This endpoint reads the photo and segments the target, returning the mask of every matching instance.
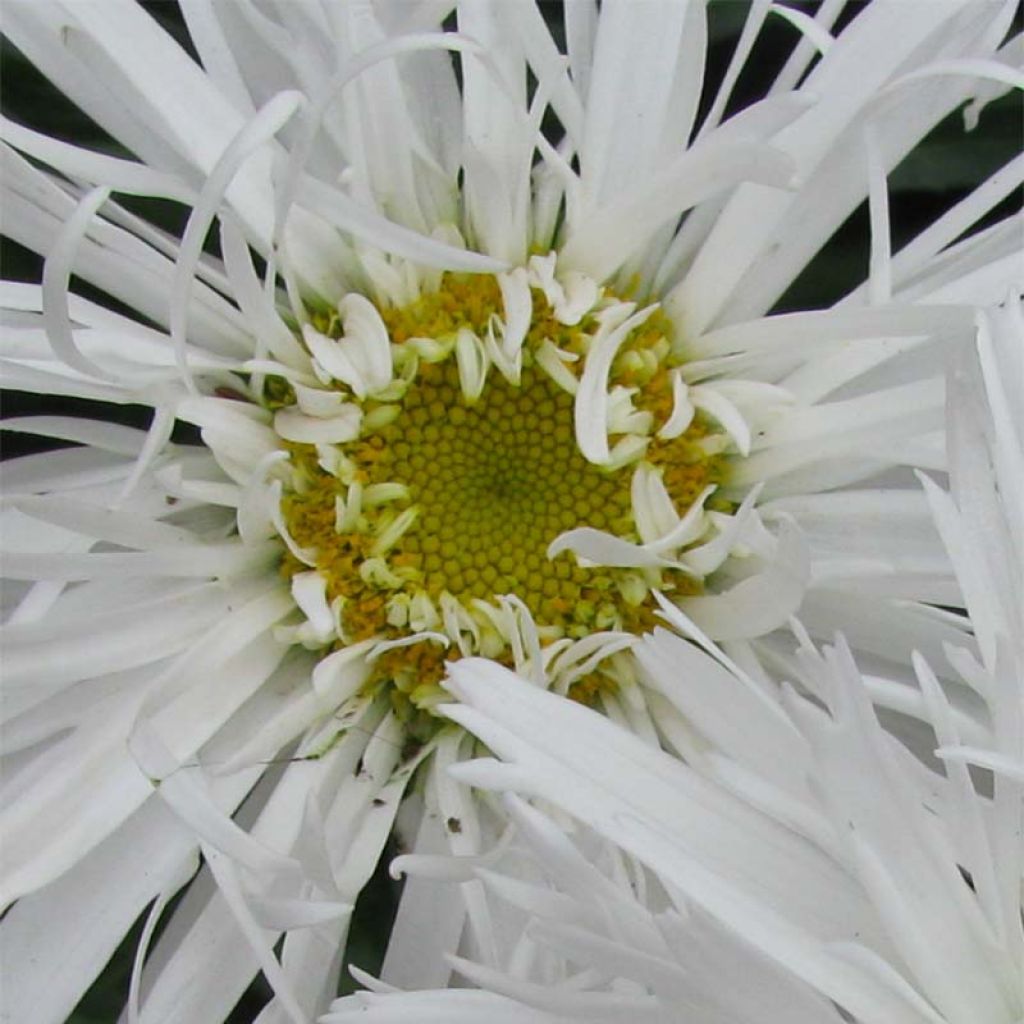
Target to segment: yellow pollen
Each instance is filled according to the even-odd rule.
[[[448,649],[428,640],[392,649],[376,660],[373,684],[392,683],[392,700],[409,718],[436,699],[445,660],[459,655],[444,609],[455,607],[475,625],[478,653],[511,663],[511,645],[494,623],[506,594],[518,598],[533,618],[543,644],[564,636],[575,640],[603,630],[645,631],[655,623],[652,587],[676,596],[700,592],[700,581],[678,570],[582,566],[568,550],[549,560],[548,547],[563,532],[586,526],[639,544],[631,503],[632,464],[611,470],[590,464],[576,447],[573,396],[537,363],[536,351],[547,342],[578,358],[564,364],[578,380],[598,321],[589,315],[573,327],[559,323],[540,289],[532,289],[533,319],[522,349],[522,375],[512,384],[492,365],[479,398],[471,402],[464,396],[451,341],[465,327],[481,337],[505,311],[495,278],[447,274],[438,290],[403,308],[379,310],[391,340],[396,376],[402,373],[407,384],[391,415],[374,415],[383,406],[371,398],[363,401],[363,431],[357,440],[337,446],[343,468],[328,466],[316,446],[288,443],[293,479],[282,500],[285,522],[296,544],[315,553],[316,570],[326,579],[328,600],[339,604],[344,643],[373,637],[393,641],[422,631],[441,632],[453,642]],[[609,387],[631,388],[635,410],[651,414],[655,429],[672,414],[672,347],[668,320],[657,310],[620,348],[609,375]],[[650,436],[643,460],[657,470],[680,517],[709,483],[721,483],[726,466],[722,456],[708,457],[699,443],[710,427],[699,415],[682,435],[668,442]],[[603,685],[596,672],[573,690],[579,699],[595,700]],[[440,343],[434,362],[410,347],[423,337]],[[322,317],[314,325],[329,337],[341,334],[334,317]],[[282,569],[287,576],[310,569],[288,553]],[[288,403],[288,389],[276,385],[267,402],[275,407]]]

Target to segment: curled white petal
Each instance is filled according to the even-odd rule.
[[[339,391],[307,386],[292,380],[292,386],[296,395],[296,403],[299,409],[308,416],[323,417],[329,418],[335,415],[345,403],[345,396]]]
[[[672,413],[658,431],[658,437],[664,440],[670,440],[679,436],[686,431],[692,421],[695,414],[695,408],[688,395],[689,388],[679,369],[672,370],[673,406]]]
[[[557,258],[555,252],[544,256],[535,255],[529,260],[528,271],[531,284],[542,291],[558,322],[568,326],[576,326],[588,312],[595,307],[603,291],[594,279],[580,271],[572,270],[560,277],[556,276]]]
[[[545,339],[537,349],[534,354],[536,362],[548,375],[551,379],[570,395],[574,395],[578,392],[579,380],[565,364],[578,361],[579,357],[575,354],[561,350],[549,339]]]
[[[731,437],[741,455],[749,455],[751,444],[751,433],[749,425],[736,406],[710,383],[690,388],[690,400],[695,407],[705,412],[717,421]]]
[[[291,407],[278,410],[275,415],[274,427],[279,436],[288,441],[306,444],[337,444],[352,441],[359,437],[362,415],[360,410],[355,404],[346,404],[341,407],[336,414],[329,418],[307,415]]]
[[[318,571],[296,573],[291,579],[291,593],[301,612],[306,616],[307,622],[299,631],[299,641],[305,643],[311,643],[316,646],[326,643],[334,637],[335,632],[333,615],[326,599],[326,579]]]
[[[343,298],[338,307],[341,315],[344,332],[343,342],[350,348],[352,361],[357,365],[365,383],[366,391],[373,393],[384,389],[391,382],[393,367],[391,348],[386,326],[376,307],[364,296],[357,293],[350,293]]]
[[[302,330],[304,340],[314,359],[314,368],[319,368],[328,380],[333,379],[345,383],[360,397],[365,397],[366,389],[362,376],[354,363],[338,340],[330,338],[318,331],[307,323]]]
[[[489,359],[483,342],[468,328],[462,327],[457,334],[455,344],[455,351],[461,391],[469,402],[477,400],[482,393],[489,365]]]
[[[579,557],[596,565],[619,567],[674,567],[675,563],[662,557],[647,547],[637,545],[605,532],[589,527],[584,527],[562,532],[547,548],[547,558],[552,559],[566,551],[572,551]]]
[[[496,275],[502,297],[504,313],[501,347],[503,355],[510,362],[516,361],[532,321],[533,305],[526,268],[519,267],[507,273]]]
[[[615,355],[630,333],[646,321],[658,306],[652,305],[634,313],[635,305],[631,303],[621,303],[601,311],[598,315],[600,325],[591,345],[574,403],[574,419],[577,443],[581,452],[588,461],[600,465],[608,462],[610,453],[608,439],[608,377]]]
[[[367,659],[371,663],[383,654],[389,651],[402,648],[426,641],[437,643],[444,647],[448,647],[450,643],[450,638],[436,631],[421,631],[397,639],[377,642]]]
[[[757,487],[750,492],[734,515],[726,518],[724,528],[713,538],[699,547],[689,550],[680,556],[680,561],[693,572],[702,576],[706,576],[718,569],[739,542],[746,529],[748,521],[757,514],[754,507],[761,488]]]

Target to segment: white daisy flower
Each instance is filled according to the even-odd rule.
[[[539,799],[583,824],[572,841],[559,824],[514,796],[506,797],[521,843],[446,865],[451,880],[482,883],[489,900],[518,914],[518,928],[495,933],[487,958],[451,960],[459,975],[478,989],[389,994],[386,986],[337,1001],[323,1024],[496,1020],[541,1024],[579,1020],[806,1022],[854,1021],[860,1024],[1014,1024],[1024,1014],[1024,845],[1024,643],[1019,632],[1024,604],[1024,533],[1019,492],[1024,474],[1024,377],[1021,306],[1016,302],[980,319],[977,354],[959,362],[950,385],[951,494],[925,479],[928,498],[967,599],[973,636],[945,653],[956,680],[940,681],[924,657],[914,655],[917,688],[860,675],[842,639],[819,653],[802,634],[791,685],[775,686],[764,672],[753,676],[712,645],[705,654],[664,630],[642,640],[637,656],[667,701],[659,720],[665,744],[686,757],[678,760],[587,709],[551,697],[495,664],[473,658],[453,665],[450,685],[463,703],[444,709],[505,761],[479,760],[451,769],[464,783]],[[875,707],[881,685],[904,692],[903,711],[927,725],[931,739],[927,764],[885,729]],[[440,876],[439,863],[412,855],[395,866]]]
[[[135,160],[70,145],[12,121],[2,123],[6,231],[46,259],[41,284],[5,283],[5,381],[11,389],[152,408],[148,431],[63,414],[6,421],[6,427],[81,445],[16,461],[7,472],[4,518],[6,596],[5,875],[12,1015],[61,1021],[139,915],[148,912],[129,992],[129,1020],[223,1020],[257,971],[274,989],[265,1019],[309,1020],[334,994],[352,907],[405,806],[403,834],[416,850],[475,855],[504,827],[501,806],[472,801],[445,773],[476,744],[437,715],[444,662],[477,655],[516,669],[540,687],[596,705],[651,739],[661,697],[642,681],[639,640],[663,608],[723,642],[768,636],[798,610],[817,635],[851,615],[858,649],[898,655],[890,634],[932,624],[917,602],[958,598],[918,493],[876,479],[893,466],[943,470],[941,353],[971,336],[974,303],[1004,293],[1016,270],[1017,229],[1007,220],[957,241],[1022,180],[1017,160],[890,256],[886,175],[933,125],[967,101],[970,116],[1017,81],[1011,3],[873,4],[833,35],[839,5],[825,4],[814,20],[787,8],[753,4],[723,82],[699,118],[708,12],[702,2],[567,4],[561,48],[534,5],[478,2],[452,4],[183,2],[191,54],[133,2],[7,4],[3,30],[25,55]],[[765,316],[822,244],[866,196],[874,225],[869,282],[833,310]],[[446,948],[481,949],[491,931],[477,886],[469,885],[435,942],[407,941],[433,896],[408,886],[383,975],[399,984],[444,982]],[[728,118],[729,96],[769,13],[795,24],[798,43],[768,95]],[[188,212],[180,240],[111,195],[172,200]],[[147,953],[169,904],[202,858],[204,868]],[[118,301],[116,310],[69,289],[71,274]],[[200,428],[202,447],[168,443],[176,421]],[[57,959],[48,950],[70,921],[76,930]],[[219,255],[203,248],[216,223]]]

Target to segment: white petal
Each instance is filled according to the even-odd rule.
[[[274,431],[285,440],[306,444],[339,444],[354,440],[359,437],[362,418],[361,408],[354,404],[345,404],[329,417],[307,415],[293,408],[280,409],[274,414]]]
[[[809,570],[806,548],[795,528],[783,523],[776,558],[760,572],[743,580],[721,594],[682,599],[679,606],[713,639],[727,639],[759,636],[781,626],[800,606],[804,596]]]
[[[615,356],[619,348],[633,330],[647,320],[657,307],[653,305],[634,313],[635,306],[630,303],[621,303],[602,312],[600,325],[587,355],[583,373],[575,398],[574,417],[576,440],[581,453],[590,461],[599,465],[606,463],[610,456],[608,442],[608,375]]]

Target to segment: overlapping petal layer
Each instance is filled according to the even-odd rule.
[[[652,943],[636,961],[638,975],[724,1015],[746,1013],[749,993],[722,994],[713,982],[753,955],[720,921],[758,922],[757,976],[795,1016],[832,1013],[815,989],[850,1007],[918,1005],[878,979],[877,964],[819,944],[853,939],[879,957],[901,957],[950,1021],[969,1004],[998,1011],[1001,995],[983,979],[959,997],[945,976],[950,959],[976,955],[969,935],[933,951],[907,950],[900,918],[877,922],[861,890],[891,882],[866,853],[854,871],[835,833],[845,769],[857,743],[901,750],[871,722],[848,664],[795,662],[781,626],[796,612],[816,640],[844,627],[875,703],[941,728],[950,804],[969,823],[971,877],[988,861],[959,763],[993,768],[1000,811],[1011,804],[1020,770],[1010,686],[994,617],[1013,585],[957,517],[981,517],[990,490],[968,472],[982,427],[964,425],[946,460],[943,407],[978,388],[974,369],[946,389],[943,361],[974,338],[975,304],[1002,297],[1015,280],[1016,228],[1009,220],[961,237],[1022,181],[1014,160],[894,255],[889,252],[886,176],[929,129],[966,101],[970,116],[1017,80],[1011,2],[873,3],[832,35],[838,5],[825,3],[814,19],[776,5],[753,3],[723,82],[701,118],[709,13],[702,2],[568,4],[557,32],[531,4],[182,3],[191,53],[135,2],[7,4],[3,32],[111,141],[117,155],[77,147],[6,119],[0,126],[6,233],[46,259],[40,284],[4,283],[2,379],[12,390],[152,409],[145,431],[65,413],[7,421],[5,427],[80,446],[19,459],[5,467],[4,881],[7,1008],[13,1019],[63,1021],[136,918],[149,914],[130,989],[130,1012],[143,1021],[222,1021],[260,970],[276,992],[260,1020],[311,1020],[333,997],[352,906],[394,829],[421,854],[453,853],[476,868],[507,830],[509,811],[454,784],[447,769],[477,750],[471,735],[441,728],[421,743],[386,686],[368,685],[375,662],[409,637],[336,642],[343,632],[313,572],[280,578],[285,549],[311,570],[280,509],[282,454],[292,444],[346,445],[365,425],[356,403],[392,383],[397,350],[368,311],[402,308],[441,287],[444,274],[499,274],[502,313],[478,334],[414,339],[427,356],[451,342],[466,395],[491,371],[515,378],[533,281],[562,324],[579,324],[607,290],[659,303],[680,346],[662,437],[696,414],[713,421],[732,470],[725,509],[674,509],[646,471],[635,477],[638,535],[629,558],[674,556],[708,583],[707,593],[663,606],[670,626],[720,640],[741,668],[715,666],[679,636],[602,630],[572,646],[544,646],[514,600],[488,611],[524,675],[561,689],[607,662],[615,671],[599,706],[640,740],[581,718],[623,763],[618,782],[595,755],[530,783],[539,797],[553,796],[625,848],[672,857],[681,836],[659,828],[671,786],[686,792],[694,831],[685,879],[664,868],[666,883],[705,895],[685,922],[629,910]],[[447,983],[457,948],[484,966],[465,969],[505,996],[462,993],[440,1013],[542,1020],[661,1012],[632,988],[608,1011],[576,980],[556,1006],[501,979],[518,919],[497,911],[482,867],[449,902],[418,877],[407,883],[383,977],[406,987]],[[591,462],[636,458],[637,411],[611,381],[598,343],[593,357],[546,348],[536,357],[555,383],[572,391],[578,447]],[[874,231],[869,281],[832,310],[765,315],[817,250],[866,197]],[[540,688],[523,694],[495,666],[491,692],[466,681],[461,716],[501,755],[536,742],[530,712],[588,716]],[[766,97],[727,118],[730,95],[768,13],[796,25],[792,54]],[[962,619],[932,608],[964,600],[973,614],[982,661],[943,669],[942,645],[971,643]],[[820,807],[804,776],[830,727],[848,744],[829,755],[833,794]],[[1007,834],[999,826],[993,878],[976,884],[984,915],[1005,906]],[[797,678],[842,727],[779,700],[769,679]],[[1009,385],[993,407],[1002,487],[1015,457],[1005,426],[1017,402]],[[932,487],[925,502],[905,467],[937,472],[956,469],[955,507]],[[187,222],[179,237],[148,219],[135,197],[168,199]],[[544,943],[574,942],[607,971],[609,948],[552,920]],[[683,979],[672,960],[698,944],[717,951],[704,982]],[[1008,344],[981,348],[985,380],[1011,379],[1019,361]],[[378,1011],[420,1021],[436,997],[394,997]],[[553,850],[560,840],[526,808],[512,809],[520,825]],[[664,787],[610,796],[640,764]],[[915,646],[942,679],[915,684],[906,660]],[[1012,307],[983,324],[993,340],[1020,329]],[[296,404],[272,409],[265,383],[287,380]],[[343,323],[347,347],[313,329],[319,314]],[[170,442],[176,422],[197,426],[204,446]],[[890,832],[869,820],[864,844],[889,851]],[[931,865],[921,882],[947,894],[949,872]],[[449,634],[481,628],[447,605]],[[423,949],[422,922],[438,914],[438,942]],[[482,724],[506,688],[509,718]],[[56,928],[65,936],[60,965],[45,953]],[[681,686],[683,665],[704,681]]]

